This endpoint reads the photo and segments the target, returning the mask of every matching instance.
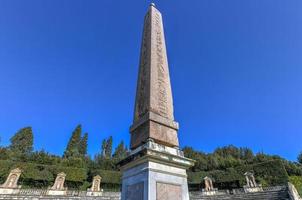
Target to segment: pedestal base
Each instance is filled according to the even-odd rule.
[[[259,192],[263,191],[263,190],[262,186],[254,187],[244,186],[244,189],[245,193]]]
[[[188,190],[186,169],[193,165],[193,161],[184,157],[183,156],[182,152],[176,149],[159,145],[153,142],[149,142],[139,149],[133,151],[131,155],[123,162],[121,164],[121,168],[123,173],[122,188],[122,200],[189,200],[189,194]]]
[[[87,191],[86,196],[102,196],[103,192],[97,192]]]
[[[48,190],[47,193],[47,195],[58,196],[60,196],[67,195],[67,191],[65,190]]]
[[[21,191],[20,190],[19,188],[0,188],[0,194],[17,194]]]
[[[202,195],[209,196],[220,194],[219,193],[217,188],[212,189],[214,190],[207,191],[203,189],[202,191]]]

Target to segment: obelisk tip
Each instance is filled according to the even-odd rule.
[[[155,7],[155,3],[154,4],[153,2],[149,5]]]

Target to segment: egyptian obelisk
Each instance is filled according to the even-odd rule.
[[[131,154],[119,164],[123,173],[122,188],[122,200],[189,200],[186,170],[194,164],[194,161],[184,157],[183,152],[179,149],[178,134],[178,123],[174,121],[173,104],[168,63],[162,18],[161,14],[156,8],[154,4],[151,4],[145,17],[141,48],[135,105],[134,118],[132,126],[130,127],[131,139]]]

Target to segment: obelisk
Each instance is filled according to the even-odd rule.
[[[144,25],[139,67],[133,124],[130,128],[131,138],[131,152],[129,156],[119,164],[123,173],[122,188],[122,200],[189,200],[186,169],[194,165],[194,161],[184,157],[183,152],[179,149],[179,145],[177,133],[178,129],[178,123],[174,121],[173,104],[168,63],[162,18],[161,14],[152,2],[144,19]]]

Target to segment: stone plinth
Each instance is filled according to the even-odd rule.
[[[186,169],[192,166],[194,162],[191,160],[184,157],[182,152],[178,149],[164,146],[156,143],[152,141],[148,141],[146,144],[134,150],[127,159],[120,163],[123,174],[122,181],[122,200],[189,200]]]

